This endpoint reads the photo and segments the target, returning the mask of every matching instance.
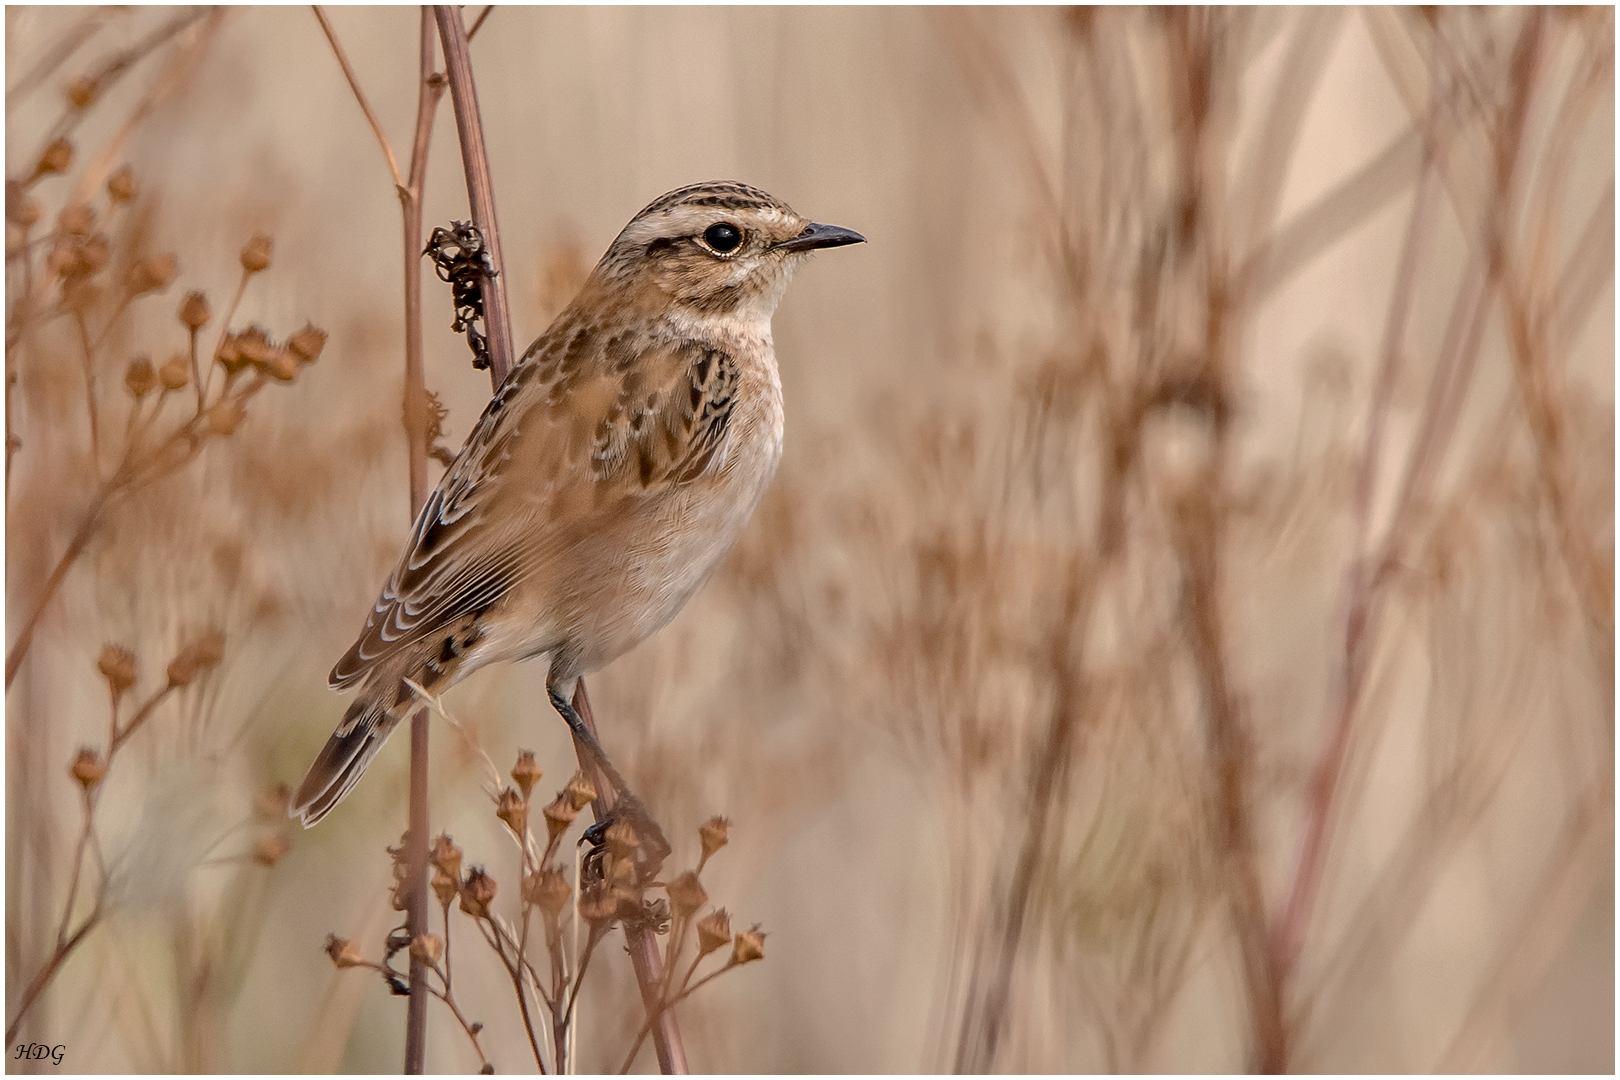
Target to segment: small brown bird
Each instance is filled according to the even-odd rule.
[[[744,528],[774,473],[782,448],[783,410],[770,321],[797,264],[812,250],[864,242],[856,231],[807,221],[775,197],[743,183],[713,182],[672,190],[638,213],[613,242],[576,297],[513,367],[418,516],[401,561],[386,584],[358,639],[330,673],[331,687],[360,692],[299,787],[291,812],[310,827],[342,800],[415,700],[407,679],[437,694],[488,663],[549,656],[548,697],[576,734],[601,754],[570,704],[578,678],[605,665],[666,625],[709,576]]]

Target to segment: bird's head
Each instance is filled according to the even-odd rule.
[[[739,182],[717,181],[680,188],[660,197],[634,217],[612,244],[593,274],[600,286],[620,296],[632,294],[659,305],[674,305],[692,316],[770,319],[796,266],[812,250],[864,242],[862,235],[844,228],[812,222],[766,192]]]

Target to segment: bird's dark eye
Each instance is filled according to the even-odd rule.
[[[708,246],[716,252],[727,253],[734,251],[742,243],[742,233],[736,226],[723,222],[719,222],[710,226],[703,235],[704,240]]]

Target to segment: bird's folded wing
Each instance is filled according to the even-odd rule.
[[[358,639],[333,669],[329,685],[343,690],[365,679],[380,664],[490,608],[574,543],[597,537],[592,520],[632,513],[673,489],[723,469],[739,374],[734,358],[723,350],[691,342],[629,354],[609,348],[585,360],[576,346],[580,336],[561,327],[548,334],[513,371],[489,405],[418,516],[405,554],[376,602]]]

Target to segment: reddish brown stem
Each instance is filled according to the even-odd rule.
[[[99,525],[106,507],[106,496],[98,496],[44,585],[40,595],[8,653],[6,664],[6,678],[5,685],[8,690],[30,646],[39,621],[72,566],[80,556]]]
[[[426,501],[427,426],[421,305],[422,195],[433,123],[443,84],[435,72],[436,60],[432,22],[425,7],[420,11],[418,106],[408,184],[395,187],[400,197],[403,222],[404,301],[406,342],[403,416],[408,445],[410,509],[413,521]],[[429,715],[424,707],[412,716],[409,813],[411,886],[407,900],[407,926],[413,939],[428,932],[429,906],[428,875],[429,812],[428,805]],[[427,969],[414,954],[410,962],[405,1072],[419,1075],[425,1068],[427,992]]]
[[[513,352],[501,246],[495,210],[493,187],[465,30],[459,7],[440,5],[433,8],[438,24],[461,146],[472,217],[482,235],[494,273],[484,281],[483,298],[492,383],[497,389],[512,366]]]
[[[689,1073],[679,1028],[674,1010],[664,1009],[659,999],[663,978],[663,967],[655,935],[644,926],[627,922],[624,926],[627,944],[636,978],[648,1016],[658,1018],[652,1034],[661,1072],[665,1075]],[[576,755],[582,769],[590,772],[598,795],[592,804],[593,818],[599,822],[614,810],[616,799],[612,786],[590,749],[575,739]],[[579,679],[572,704],[587,729],[596,737],[597,732],[584,681]]]

